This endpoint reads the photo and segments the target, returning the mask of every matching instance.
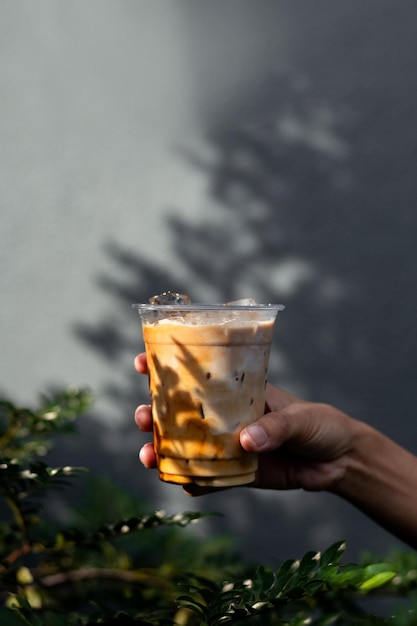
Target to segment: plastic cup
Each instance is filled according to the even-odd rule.
[[[202,486],[221,487],[247,484],[254,481],[258,462],[257,455],[246,452],[240,445],[239,436],[240,430],[263,415],[265,407],[265,393],[270,351],[276,317],[282,305],[254,305],[246,306],[193,304],[189,305],[163,305],[135,304],[141,320],[147,358],[154,431],[154,443],[160,480],[178,484],[194,483]]]

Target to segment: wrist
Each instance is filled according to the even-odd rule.
[[[366,424],[352,420],[352,435],[351,446],[344,459],[344,471],[342,477],[330,491],[348,501],[382,526],[410,545],[417,547],[417,503],[414,496],[417,483],[417,458],[409,452],[378,431]]]
[[[329,491],[347,500],[352,500],[361,495],[364,486],[370,478],[370,469],[375,467],[374,462],[372,458],[378,447],[375,450],[375,440],[379,437],[380,433],[365,423],[348,417],[348,422],[350,434],[350,443],[342,458],[340,460],[340,464],[343,470],[340,474],[340,478],[334,483]]]

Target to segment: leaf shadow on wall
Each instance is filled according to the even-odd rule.
[[[247,103],[246,114],[237,121],[226,119],[209,130],[204,148],[182,148],[179,155],[208,179],[209,193],[205,201],[213,210],[202,207],[199,218],[191,223],[173,209],[169,219],[172,253],[185,270],[180,285],[168,264],[161,270],[137,253],[114,241],[105,248],[120,278],[98,277],[98,284],[120,308],[146,299],[171,287],[204,298],[205,291],[216,292],[219,302],[253,294],[258,300],[284,303],[287,308],[279,320],[271,362],[270,381],[312,400],[328,402],[380,428],[417,452],[417,432],[410,430],[412,417],[409,408],[414,397],[416,365],[414,310],[417,304],[415,237],[417,233],[417,214],[410,209],[409,196],[416,191],[414,182],[401,171],[391,155],[402,154],[403,160],[411,156],[411,145],[402,143],[402,133],[389,132],[388,123],[398,124],[398,118],[383,119],[385,135],[373,117],[372,102],[362,103],[360,117],[337,102],[329,102],[291,76],[282,75],[275,85],[257,86],[257,96]],[[286,535],[286,546],[277,546],[276,558],[291,556],[311,547],[316,548],[347,535],[354,548],[386,546],[387,537],[349,508],[325,494],[271,495],[239,490],[193,504],[196,508],[224,511],[249,552],[270,560],[270,533]],[[93,328],[80,322],[75,329],[78,338],[101,356],[120,363],[131,346],[128,331],[104,320]],[[138,380],[130,365],[126,365],[126,386],[122,389],[109,382],[105,391],[127,416],[138,402]],[[152,481],[156,501],[165,488]],[[382,142],[378,152],[369,148],[377,138]],[[263,519],[266,533],[253,533]],[[125,437],[132,431],[132,425],[121,430]],[[408,195],[398,193],[407,182]]]

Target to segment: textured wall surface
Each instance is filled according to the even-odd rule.
[[[3,0],[0,9],[0,320],[0,391],[20,402],[34,402],[37,392],[56,384],[88,384],[98,396],[93,416],[80,424],[80,436],[58,451],[61,458],[111,473],[157,508],[220,510],[225,516],[212,527],[234,533],[250,557],[271,562],[345,538],[353,556],[366,547],[382,553],[397,542],[348,505],[326,494],[261,493],[246,489],[193,501],[140,468],[136,452],[146,438],[133,427],[133,408],[147,398],[146,384],[133,370],[131,361],[141,347],[139,322],[129,305],[170,287],[189,292],[195,300],[224,300],[246,295],[287,304],[277,324],[270,380],[306,398],[329,402],[375,425],[417,453],[417,429],[415,425],[417,266],[416,158],[417,152],[416,4],[406,0],[399,7],[389,0],[337,3],[332,0],[212,3],[161,0],[55,1]],[[91,437],[97,445],[91,458]]]

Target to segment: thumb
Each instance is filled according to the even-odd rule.
[[[244,428],[240,433],[240,442],[243,448],[249,452],[259,452],[270,451],[278,448],[293,435],[294,425],[292,425],[290,420],[284,411],[265,414],[260,419]]]
[[[249,452],[263,452],[272,451],[286,444],[288,448],[310,459],[327,460],[336,458],[347,452],[352,444],[352,439],[356,431],[356,421],[332,406],[320,403],[308,403],[302,401],[287,406],[278,411],[267,413],[255,422],[244,428],[240,433],[240,442],[243,448]]]

